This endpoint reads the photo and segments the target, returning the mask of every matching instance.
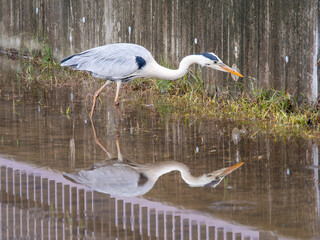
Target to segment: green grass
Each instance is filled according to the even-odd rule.
[[[71,68],[61,67],[59,62],[53,59],[52,52],[48,46],[44,43],[41,53],[32,56],[28,59],[19,59],[21,67],[20,71],[17,74],[18,84],[26,89],[32,89],[40,87],[43,88],[55,86],[55,87],[70,86],[74,86],[78,84],[82,80],[95,81],[88,72],[74,71]]]
[[[156,84],[154,79],[149,81],[142,80],[132,83],[132,88],[137,91],[139,85],[153,96],[153,103],[159,112],[165,112],[159,115],[168,115],[168,111],[173,117],[183,119],[186,121],[192,121],[195,119],[222,119],[236,122],[252,130],[253,133],[264,132],[286,138],[293,136],[298,136],[320,138],[319,124],[320,118],[317,107],[311,104],[304,103],[299,106],[295,99],[286,92],[272,89],[252,89],[252,92],[241,93],[234,97],[227,93],[211,96],[204,93],[202,83],[197,73],[191,72],[193,80],[191,84],[186,78],[170,83],[170,91],[163,93],[160,87]]]

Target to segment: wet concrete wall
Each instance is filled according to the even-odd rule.
[[[196,1],[164,0],[160,1],[156,0],[146,1],[142,0],[130,1],[111,0],[99,1],[68,1],[30,0],[22,1],[14,0],[8,1],[0,0],[0,48],[26,48],[31,49],[40,48],[44,36],[52,48],[56,58],[60,59],[69,54],[81,51],[96,46],[116,42],[129,42],[141,44],[149,49],[158,61],[165,65],[177,66],[180,59],[185,55],[202,52],[213,51],[229,65],[236,64],[245,77],[239,81],[243,83],[243,88],[248,91],[254,86],[260,88],[273,88],[286,91],[300,99],[302,93],[310,100],[316,99],[318,92],[317,62],[318,56],[318,21],[319,9],[317,0],[286,1],[268,0],[263,1],[259,0],[252,1],[246,0],[204,0]],[[234,90],[240,86],[232,81],[230,75],[212,70],[203,70],[204,85],[209,94],[213,94],[217,91],[229,89]]]

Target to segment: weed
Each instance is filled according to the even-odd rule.
[[[186,78],[171,86],[171,91],[160,94],[153,94],[159,90],[154,88],[154,84],[150,84],[149,94],[151,91],[153,98],[153,103],[161,116],[170,114],[175,118],[179,118],[184,119],[186,126],[195,120],[208,119],[225,119],[230,120],[251,128],[253,137],[259,132],[268,132],[275,135],[285,137],[291,136],[320,137],[319,127],[320,117],[317,110],[314,106],[306,104],[298,105],[296,100],[286,92],[272,89],[256,89],[252,87],[252,93],[241,93],[236,97],[232,97],[229,93],[225,94],[215,95],[211,97],[206,95],[202,89],[202,81],[197,81],[194,76],[195,83],[191,83]]]
[[[66,111],[66,115],[69,120],[69,117],[70,107],[69,105]]]

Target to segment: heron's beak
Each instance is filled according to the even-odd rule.
[[[220,175],[221,176],[225,176],[229,174],[240,167],[245,163],[243,162],[241,162],[237,164],[225,169]]]
[[[222,71],[225,71],[238,76],[241,77],[243,77],[243,75],[242,75],[237,71],[222,63],[218,65],[220,66],[218,67],[220,67]]]

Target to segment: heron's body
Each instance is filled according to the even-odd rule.
[[[69,66],[79,70],[84,70],[92,73],[92,76],[108,80],[94,95],[94,100],[91,112],[91,119],[92,117],[96,99],[100,93],[110,82],[117,82],[117,91],[115,101],[118,105],[119,90],[122,83],[131,81],[137,77],[158,78],[169,80],[173,80],[181,78],[188,72],[190,65],[194,64],[198,64],[216,69],[222,71],[226,71],[239,76],[242,77],[241,74],[225,65],[215,54],[211,53],[196,54],[187,56],[181,61],[178,69],[174,70],[163,67],[156,62],[149,51],[145,48],[139,45],[127,43],[119,43],[115,44],[110,44],[90,49],[81,53],[72,55],[66,58],[61,61],[61,66]]]
[[[135,78],[140,77],[144,77],[146,74],[146,64],[151,65],[156,62],[148,50],[141,46],[133,44],[109,44],[106,45],[90,49],[81,53],[70,56],[61,61],[61,66],[70,66],[80,70],[91,72],[94,77],[105,79],[112,81],[119,81],[126,82],[131,81]]]

